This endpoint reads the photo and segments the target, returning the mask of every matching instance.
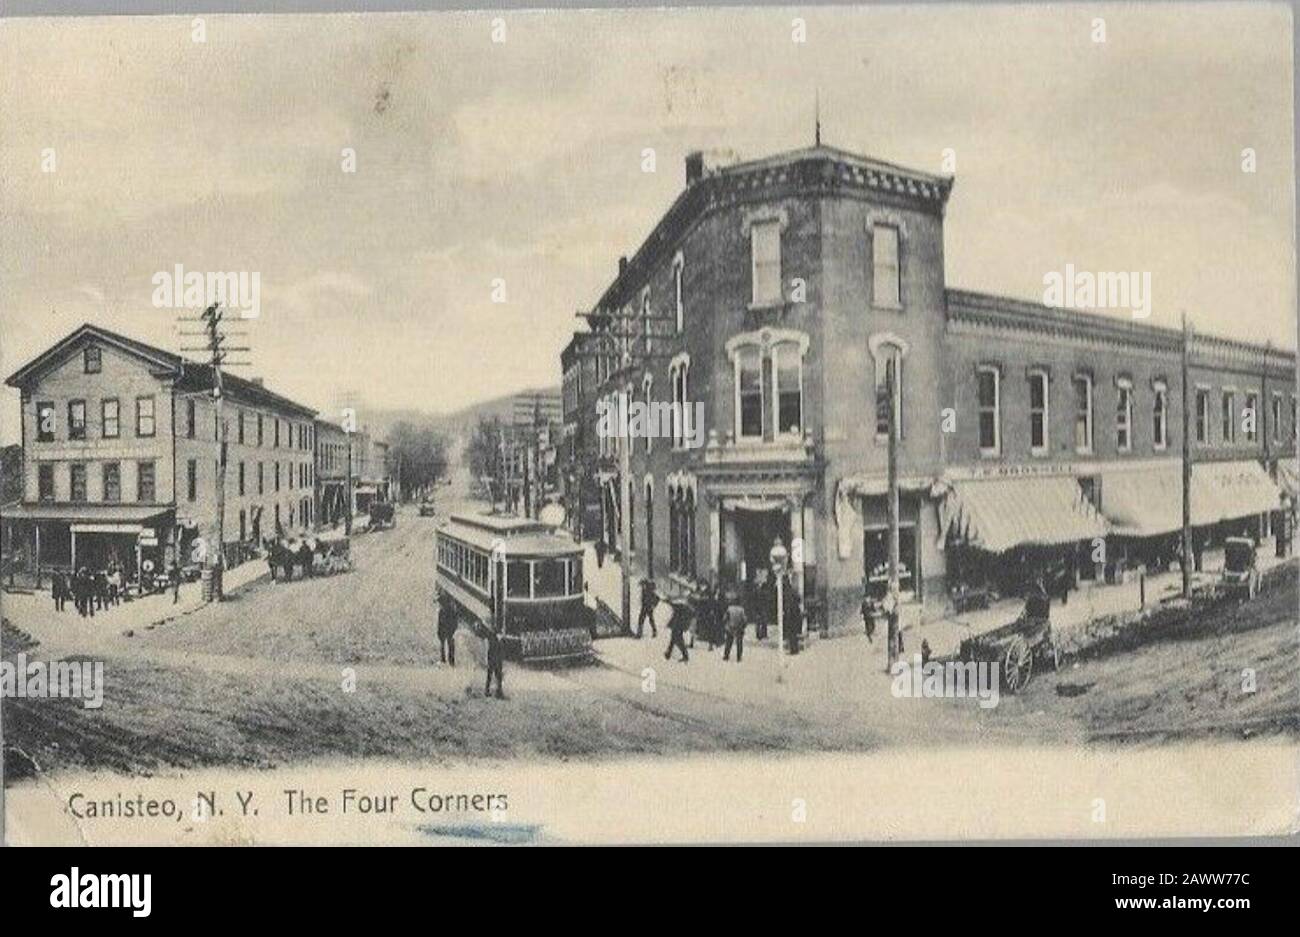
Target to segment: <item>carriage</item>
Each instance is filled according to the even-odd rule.
[[[1023,613],[1014,621],[1001,627],[967,638],[961,642],[959,656],[961,660],[995,663],[999,666],[1003,688],[1012,695],[1026,687],[1032,678],[1036,660],[1041,667],[1049,664],[1055,669],[1059,668],[1059,653],[1053,640],[1049,616]]]
[[[396,524],[395,506],[392,502],[376,501],[370,504],[368,529],[372,530],[383,527],[393,528]]]
[[[490,630],[502,635],[506,658],[530,662],[582,660],[591,657],[593,614],[584,602],[583,547],[542,522],[524,518],[487,515],[455,515],[438,527],[436,542],[436,584],[440,615],[448,613],[483,637]]]

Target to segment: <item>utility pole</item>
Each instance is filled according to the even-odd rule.
[[[345,434],[347,442],[347,464],[345,497],[346,501],[345,522],[345,532],[349,537],[352,531],[353,515],[353,480],[352,457],[352,443],[353,435],[352,428],[345,428]]]
[[[900,545],[899,538],[899,518],[897,401],[896,396],[896,359],[891,358],[886,368],[886,388],[888,403],[887,502],[888,544],[889,558],[888,581],[889,603],[887,653],[887,661],[890,669],[897,660],[900,633],[899,598],[900,587],[899,580]]]
[[[587,333],[586,345],[604,347],[585,348],[579,353],[580,357],[603,357],[613,353],[618,355],[620,364],[609,379],[617,383],[615,433],[619,462],[619,549],[621,556],[621,612],[624,631],[630,632],[632,623],[630,552],[631,476],[630,456],[633,442],[629,432],[629,408],[633,386],[630,379],[633,374],[650,366],[655,360],[672,358],[670,353],[651,350],[649,339],[652,323],[656,321],[673,322],[676,316],[652,316],[615,312],[577,313],[579,318],[600,323],[601,330]],[[636,351],[634,340],[638,322],[641,326],[642,341]]]
[[[223,596],[225,484],[227,465],[228,431],[224,417],[222,368],[237,363],[226,361],[230,352],[246,352],[250,350],[247,346],[236,347],[226,345],[227,336],[222,327],[223,313],[218,302],[206,307],[197,320],[202,326],[203,332],[181,334],[191,337],[202,337],[205,341],[202,347],[181,348],[185,350],[207,352],[213,375],[212,397],[214,402],[218,451],[218,467],[216,493],[216,535],[215,554],[209,552],[209,564],[212,570],[212,599],[220,602]]]
[[[1181,470],[1182,492],[1182,525],[1181,538],[1182,548],[1181,579],[1183,598],[1191,598],[1191,565],[1193,560],[1191,518],[1191,479],[1192,475],[1191,456],[1189,400],[1191,396],[1189,386],[1191,325],[1184,310],[1182,314],[1182,354],[1181,358],[1182,410],[1182,463]]]
[[[620,494],[619,535],[621,562],[621,613],[624,630],[630,634],[632,619],[630,565],[630,532],[629,527],[631,482],[630,461],[631,438],[627,430],[627,417],[630,392],[625,388],[620,388],[618,396],[618,430],[616,438],[618,443],[620,464],[619,477]]]

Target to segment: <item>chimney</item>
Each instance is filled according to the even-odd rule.
[[[703,177],[704,165],[704,154],[700,151],[694,151],[687,154],[685,158],[685,178],[686,186],[688,187]]]
[[[628,258],[625,256],[620,256],[618,263],[618,271],[620,278],[624,275],[627,269],[628,263]]]
[[[251,383],[259,387],[264,387],[264,378],[260,377],[251,377],[250,380]]]

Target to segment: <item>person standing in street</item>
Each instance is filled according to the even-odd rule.
[[[649,578],[640,580],[640,607],[635,636],[639,639],[643,637],[644,624],[648,621],[650,626],[652,637],[657,637],[657,632],[654,617],[654,613],[659,601],[654,580]]]
[[[60,572],[55,572],[52,579],[52,597],[54,601],[56,611],[63,612],[69,592],[67,576]]]
[[[493,678],[495,675],[497,686],[496,695],[497,699],[504,699],[503,688],[503,656],[504,650],[500,635],[494,630],[489,629],[487,633],[487,672],[484,695],[490,697]]]
[[[670,640],[664,655],[665,659],[670,659],[674,648],[680,649],[682,662],[688,662],[689,658],[688,651],[684,638],[685,632],[689,629],[694,616],[688,604],[684,599],[672,599],[669,603],[672,614],[668,624],[670,635]]]
[[[725,628],[724,661],[729,660],[733,643],[736,650],[736,662],[740,664],[743,654],[743,643],[746,626],[746,617],[744,608],[738,596],[733,592],[726,597],[727,607],[724,614]]]
[[[876,604],[864,586],[864,593],[860,605],[860,612],[863,620],[865,633],[869,643],[873,645],[876,622]]]
[[[181,581],[180,567],[174,559],[168,570],[169,582],[172,592],[173,604],[177,604],[179,600],[179,592]]]
[[[456,615],[447,602],[439,601],[438,606],[438,613],[437,630],[440,647],[440,661],[455,667],[455,634],[457,626]]]
[[[594,545],[594,551],[596,556],[597,566],[598,569],[603,568],[607,549],[606,545],[603,539],[597,539]]]

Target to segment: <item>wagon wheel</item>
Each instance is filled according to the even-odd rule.
[[[1002,663],[1003,680],[1007,691],[1014,694],[1027,685],[1032,675],[1033,662],[1031,648],[1022,636],[1016,636],[1004,653]]]

